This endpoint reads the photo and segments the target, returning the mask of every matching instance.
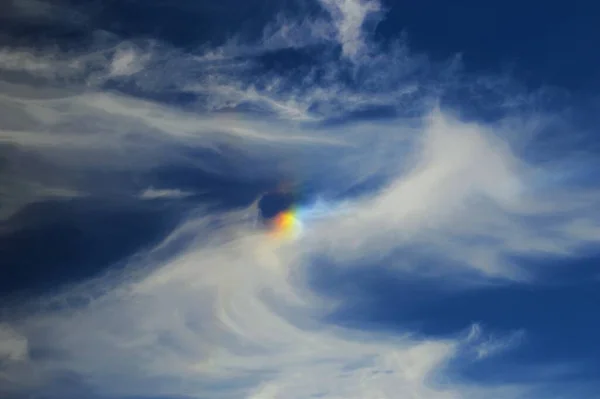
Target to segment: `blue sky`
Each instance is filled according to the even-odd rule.
[[[476,2],[347,0],[93,1],[12,0],[0,8],[0,396],[9,398],[212,399],[388,398],[433,399],[600,398],[599,252],[600,232],[600,141],[597,133],[600,56],[596,50],[599,6],[591,2],[552,3],[535,1]],[[275,193],[294,198],[303,233],[293,238],[275,238],[259,215],[279,211]]]

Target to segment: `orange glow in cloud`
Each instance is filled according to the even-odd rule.
[[[273,234],[277,237],[288,238],[292,238],[296,236],[300,231],[300,222],[296,210],[291,209],[279,213],[272,221],[272,230]]]

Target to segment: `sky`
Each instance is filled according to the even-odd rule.
[[[597,50],[599,4],[589,1],[559,3],[535,1],[265,0],[113,0],[8,0],[0,4],[0,396],[9,399],[482,399],[600,399],[600,270],[600,151],[599,124],[600,56]]]

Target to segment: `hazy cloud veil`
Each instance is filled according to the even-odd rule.
[[[300,5],[305,14],[277,13],[253,34],[230,33],[220,41],[178,47],[170,43],[98,28],[78,47],[4,40],[0,55],[0,234],[5,237],[45,221],[42,214],[30,211],[35,204],[108,203],[135,209],[164,203],[178,217],[160,237],[134,254],[107,265],[97,276],[40,294],[8,296],[0,314],[0,396],[11,398],[250,398],[254,399],[357,398],[554,398],[551,381],[480,382],[461,376],[461,368],[518,349],[528,332],[520,329],[490,333],[475,320],[442,337],[425,336],[413,325],[389,330],[343,326],[329,317],[359,300],[351,294],[330,291],[318,281],[324,273],[384,272],[411,281],[421,281],[453,291],[507,284],[534,284],[548,269],[530,265],[541,259],[562,259],[591,253],[600,240],[600,185],[588,176],[600,166],[593,154],[584,152],[575,138],[567,142],[556,139],[558,131],[581,137],[570,117],[544,108],[546,92],[528,92],[506,76],[474,76],[462,71],[459,57],[439,62],[412,52],[401,36],[385,41],[376,38],[374,28],[388,10],[376,0],[321,0]],[[302,194],[307,214],[302,235],[294,240],[275,240],[254,224],[258,195],[286,181]],[[98,8],[15,0],[6,7],[5,21],[87,26]],[[465,92],[487,110],[476,117],[458,99]],[[413,302],[408,294],[392,306],[409,310]],[[168,170],[183,170],[184,177],[171,178]],[[203,181],[228,181],[217,189]]]

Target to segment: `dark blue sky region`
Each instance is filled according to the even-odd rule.
[[[384,38],[395,34],[400,30],[406,31],[413,50],[423,52],[429,56],[444,59],[458,53],[462,54],[466,69],[473,72],[490,71],[498,72],[508,70],[514,73],[521,83],[535,90],[543,86],[554,86],[569,90],[572,94],[594,96],[598,89],[600,56],[594,48],[600,33],[595,17],[600,11],[598,3],[588,1],[561,2],[521,1],[516,0],[485,2],[470,0],[461,0],[454,2],[427,0],[417,2],[395,1],[389,2],[390,11],[386,18],[378,27],[377,32]]]

